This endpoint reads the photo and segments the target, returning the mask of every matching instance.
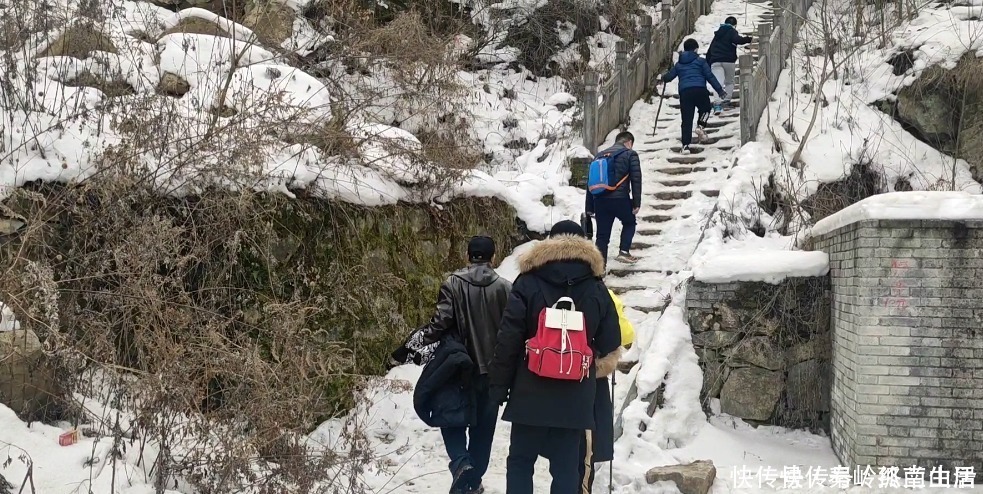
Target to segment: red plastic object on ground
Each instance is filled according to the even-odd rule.
[[[79,438],[79,433],[77,429],[72,430],[64,433],[59,436],[59,446],[69,446],[74,444],[78,442]]]

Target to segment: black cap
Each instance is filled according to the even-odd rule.
[[[725,19],[725,23],[731,25],[731,26],[735,26],[737,25],[737,21],[735,17],[731,16]]]
[[[549,233],[550,237],[558,235],[574,235],[582,237],[587,237],[582,227],[576,222],[569,220],[563,220],[553,225]]]
[[[485,236],[473,236],[468,244],[468,257],[471,262],[490,262],[495,253],[495,244],[492,238]]]

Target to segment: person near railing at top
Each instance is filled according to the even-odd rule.
[[[698,55],[699,43],[693,39],[686,39],[683,45],[684,51],[680,53],[678,61],[662,78],[664,83],[669,83],[678,77],[680,104],[682,117],[681,134],[682,147],[681,151],[684,155],[689,153],[692,140],[694,111],[698,109],[699,113],[696,130],[698,142],[703,142],[707,138],[705,130],[712,107],[710,99],[710,94],[706,87],[709,83],[721,99],[727,99],[727,95],[712,72],[708,63]]]
[[[735,27],[738,23],[735,17],[729,16],[714,34],[714,38],[709,45],[706,56],[707,63],[711,65],[711,71],[718,80],[722,82],[728,97],[727,99],[716,99],[714,107],[714,113],[719,115],[724,105],[730,105],[729,97],[733,95],[736,63],[738,59],[737,52],[737,46],[753,42],[751,36],[741,36]]]

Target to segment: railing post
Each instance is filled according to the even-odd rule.
[[[786,40],[790,39],[789,34],[790,28],[784,24],[785,20],[785,2],[780,0],[775,5],[773,21],[773,30],[778,29],[779,31],[777,53],[777,58],[784,61],[786,54]]]
[[[740,104],[741,145],[753,140],[752,129],[752,119],[756,111],[755,97],[751,92],[751,82],[753,75],[753,57],[747,53],[739,57],[740,80],[739,78]]]
[[[690,5],[693,0],[681,0],[680,4],[684,11],[684,15],[685,25],[684,32],[688,32],[692,30],[691,27]]]
[[[583,108],[584,119],[583,128],[584,147],[592,154],[596,154],[597,137],[598,101],[597,88],[598,90],[598,77],[596,73],[592,72],[587,72],[584,76],[584,83],[585,89],[584,93]]]
[[[770,91],[772,86],[772,73],[770,65],[776,61],[771,60],[771,45],[770,41],[771,33],[771,24],[764,23],[758,25],[759,61],[759,66],[763,67],[767,82],[767,90]]]
[[[644,81],[648,82],[651,79],[650,66],[652,39],[652,18],[648,15],[643,15],[640,20],[641,27],[640,32],[644,56]]]
[[[663,1],[662,4],[662,8],[661,12],[662,18],[665,22],[666,32],[665,34],[669,43],[669,51],[671,54],[674,50],[674,47],[672,45],[674,39],[672,36],[672,25],[671,21],[672,13],[672,8],[669,1]]]
[[[626,41],[621,40],[616,43],[616,68],[618,80],[618,106],[619,124],[625,124],[627,113],[626,109],[628,98],[628,72],[627,63],[628,45]]]

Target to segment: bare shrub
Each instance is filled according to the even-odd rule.
[[[339,296],[331,291],[305,289],[305,283],[347,292],[354,280],[346,275],[319,281],[301,274],[287,283],[271,267],[287,261],[277,222],[259,219],[277,217],[284,200],[247,194],[213,193],[185,202],[162,198],[156,190],[125,174],[108,174],[75,187],[43,189],[44,195],[21,191],[14,200],[21,208],[30,207],[32,224],[15,245],[6,245],[0,272],[0,297],[40,336],[64,370],[73,390],[85,390],[97,374],[103,376],[118,406],[133,418],[124,430],[103,427],[102,434],[139,438],[160,449],[152,473],[159,491],[179,478],[206,492],[296,492],[320,492],[339,468],[353,460],[335,451],[308,451],[301,440],[310,427],[326,418],[351,409],[362,371],[341,330],[323,324],[335,305],[325,298]],[[349,455],[369,454],[350,447]]]
[[[559,32],[560,24],[570,23],[573,30],[573,42],[577,43],[600,30],[599,18],[600,12],[596,3],[575,0],[562,0],[544,4],[529,14],[521,21],[510,28],[507,36],[508,44],[519,50],[518,62],[533,73],[539,75],[549,75],[556,69],[550,61],[565,46]]]

